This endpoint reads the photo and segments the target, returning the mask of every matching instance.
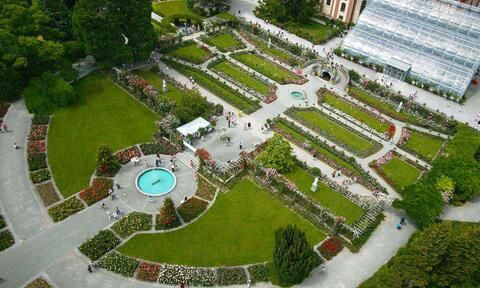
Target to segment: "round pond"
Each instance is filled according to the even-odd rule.
[[[296,99],[303,100],[306,98],[304,94],[304,93],[298,91],[294,91],[290,93],[291,96]]]
[[[151,168],[143,171],[138,175],[135,182],[137,190],[142,193],[149,196],[162,196],[172,191],[175,187],[177,183],[176,176],[171,172],[166,169],[162,168]]]

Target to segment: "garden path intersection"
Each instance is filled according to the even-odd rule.
[[[28,176],[25,147],[31,118],[23,102],[19,100],[11,106],[4,120],[9,126],[11,132],[0,135],[0,152],[2,156],[0,163],[0,214],[4,215],[15,237],[16,244],[0,254],[0,277],[7,279],[0,287],[20,287],[39,276],[43,276],[59,287],[101,287],[131,287],[160,287],[158,283],[152,284],[122,277],[102,269],[95,273],[88,273],[86,267],[89,262],[76,248],[99,231],[110,226],[114,222],[107,218],[99,202],[56,224],[52,223],[41,203]],[[352,157],[395,198],[401,197],[392,186],[376,174],[369,164],[393,149],[404,157],[425,167],[429,167],[428,163],[394,145],[401,139],[402,128],[408,126],[427,133],[426,129],[406,124],[382,114],[383,118],[397,126],[392,140],[386,140],[340,116],[337,111],[318,104],[316,91],[323,87],[354,103],[359,103],[345,93],[343,83],[335,85],[307,73],[308,82],[302,85],[289,84],[283,85],[278,84],[277,100],[269,104],[261,103],[262,108],[253,113],[239,117],[240,126],[231,128],[234,148],[226,148],[207,138],[201,145],[206,145],[213,155],[224,161],[238,156],[237,144],[242,141],[249,150],[256,144],[272,137],[274,133],[262,131],[261,126],[268,120],[278,116],[292,120],[283,112],[292,106],[305,108],[308,104],[289,96],[292,91],[305,91],[309,107],[313,106],[336,119],[344,126],[380,143],[383,148],[362,159],[323,136],[318,135],[319,139]],[[395,225],[404,214],[388,206],[384,208],[386,218],[376,229],[359,253],[351,253],[347,248],[326,264],[327,270],[323,273],[319,267],[299,287],[355,287],[369,277],[394,255],[400,247],[405,245],[416,228],[409,223],[402,231],[395,230]],[[478,199],[461,207],[447,207],[441,218],[474,222],[480,221],[480,203]],[[292,144],[294,155],[311,167],[317,167],[331,180],[340,185],[347,177],[330,177],[335,169],[321,161],[315,159],[303,149]],[[256,1],[242,0],[233,2],[232,11],[241,11],[241,15],[275,31],[277,27],[268,24],[253,16],[252,11]],[[116,205],[125,213],[146,208],[153,211],[159,207],[147,207],[149,203],[122,197],[114,203],[105,199],[108,206]],[[163,63],[159,63],[160,70],[190,88],[195,87],[188,78]],[[210,102],[222,104],[226,112],[239,110],[202,87],[197,88]],[[371,197],[372,192],[359,183],[348,186],[348,191],[363,197]],[[118,173],[116,182],[120,183],[138,172],[135,168],[126,166]],[[212,59],[200,65],[195,65],[184,61],[176,60],[186,65],[200,69],[217,79],[219,75],[207,68]],[[431,108],[437,108],[449,114],[454,112],[439,97],[428,95],[435,98]],[[230,57],[230,53],[223,53],[214,48],[209,47],[218,54],[224,54],[227,59],[254,75],[259,73]],[[192,196],[194,189],[192,181],[182,186],[183,193],[173,200],[177,203],[185,196]],[[480,106],[468,105],[458,120],[468,121]],[[185,153],[181,170],[189,170],[180,177],[193,178],[193,172],[186,162],[193,156]],[[350,62],[337,59],[343,66],[356,68],[363,73],[366,69]],[[265,58],[292,71],[293,69],[266,54],[260,54]],[[285,32],[291,40],[310,46],[308,42]],[[297,125],[304,131],[316,135],[315,131],[296,121]],[[204,33],[197,33],[187,37],[197,42]],[[336,39],[323,46],[314,46],[317,51],[335,44]],[[228,127],[223,119],[217,123],[217,130]],[[252,122],[252,129],[244,130],[244,123]],[[15,141],[22,147],[18,151],[12,148]],[[366,75],[370,78],[378,77],[367,70]],[[260,283],[255,287],[270,287],[270,284]],[[242,89],[226,81],[227,85],[235,89]],[[249,50],[253,48],[249,43],[245,43]],[[255,98],[250,93],[245,92],[248,97]],[[275,83],[270,79],[266,80],[270,83]]]

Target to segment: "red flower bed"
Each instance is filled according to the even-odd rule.
[[[329,260],[335,256],[343,249],[343,245],[341,241],[337,238],[331,237],[322,243],[319,250],[322,256],[328,260]]]
[[[153,264],[145,262],[142,262],[139,267],[136,275],[137,279],[144,281],[156,282],[158,278],[160,270],[160,265]]]
[[[86,202],[88,206],[90,206],[99,201],[107,197],[109,189],[113,187],[113,181],[112,179],[104,178],[95,178],[92,182],[91,186],[85,189],[80,192],[80,198]]]
[[[133,147],[128,148],[115,153],[115,156],[119,162],[120,163],[123,165],[127,164],[132,158],[137,157],[141,157],[141,153],[138,147],[137,146],[133,146]]]
[[[40,153],[44,153],[46,150],[45,140],[39,140],[37,141],[29,141],[27,147],[27,154],[30,155]]]
[[[47,133],[47,126],[33,125],[32,125],[29,137],[29,140],[35,141],[38,140],[45,140]]]

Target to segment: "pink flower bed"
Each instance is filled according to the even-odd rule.
[[[124,165],[128,163],[132,158],[137,157],[141,157],[141,153],[138,147],[134,146],[129,148],[128,148],[115,153],[115,157],[116,157],[120,164]]]
[[[38,140],[36,141],[29,141],[27,145],[27,154],[30,155],[40,153],[44,153],[46,150],[45,140]]]
[[[269,94],[262,99],[263,102],[267,104],[269,104],[273,102],[278,99],[277,94],[276,96],[277,88],[279,88],[275,85],[273,85],[269,87]]]
[[[46,138],[47,130],[47,126],[32,125],[31,130],[29,137],[29,140],[43,140]]]
[[[383,156],[375,161],[375,165],[378,167],[379,167],[385,164],[393,158],[393,151],[389,151]]]
[[[404,127],[403,126],[401,136],[399,141],[398,144],[399,146],[405,144],[408,140],[410,137],[410,132]]]
[[[139,267],[136,275],[137,279],[144,281],[155,282],[157,281],[159,275],[160,269],[160,265],[148,263],[146,262],[142,262]]]

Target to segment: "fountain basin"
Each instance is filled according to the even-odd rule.
[[[169,193],[176,187],[177,181],[176,177],[173,173],[166,169],[157,167],[144,170],[136,177],[135,183],[136,187],[139,192],[148,196],[161,196],[165,195]]]
[[[291,96],[296,99],[300,100],[304,100],[306,98],[304,94],[304,93],[298,91],[294,91],[290,93]]]

